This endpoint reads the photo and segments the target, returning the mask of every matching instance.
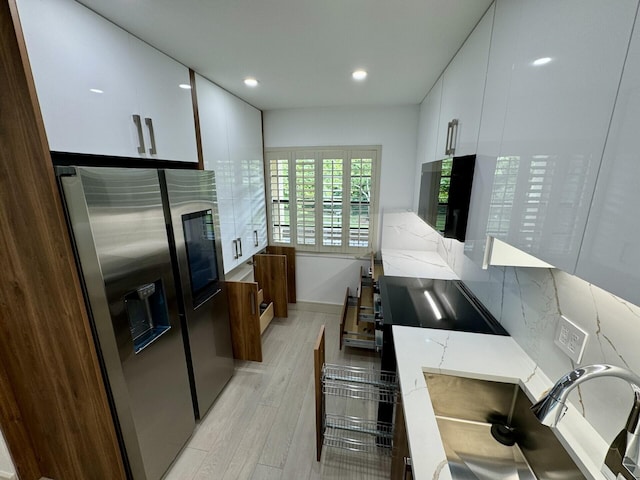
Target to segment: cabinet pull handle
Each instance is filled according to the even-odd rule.
[[[251,315],[255,315],[256,313],[256,306],[257,300],[256,302],[255,292],[249,292],[250,301],[251,309]]]
[[[445,155],[449,155],[450,145],[449,146],[450,142],[451,129],[452,127],[451,122],[448,123],[447,131],[447,135],[445,145]]]
[[[147,117],[146,119],[145,117],[145,124],[147,125],[149,132],[150,137],[151,147],[148,152],[153,155],[157,154],[157,153],[154,130],[153,126],[152,119]]]
[[[254,230],[254,246],[258,247],[257,246],[259,245],[258,234],[257,230]]]
[[[241,238],[240,236],[237,240],[237,241],[239,245],[239,257],[241,257],[243,256],[242,247],[242,243]]]
[[[239,257],[238,254],[238,249],[237,240],[233,240],[232,242],[234,247],[234,254],[233,258],[236,259]]]
[[[139,143],[139,145],[137,148],[137,152],[140,153],[145,153],[145,148],[143,132],[142,126],[141,119],[140,115],[134,114],[133,116],[132,114],[134,124],[136,125]]]
[[[453,155],[455,154],[455,150],[457,146],[458,123],[458,119],[453,119],[451,122],[451,133],[450,146],[450,150],[449,154]]]
[[[408,480],[413,477],[412,476],[412,459],[409,457],[404,457],[404,463],[405,467],[403,477],[404,480]]]

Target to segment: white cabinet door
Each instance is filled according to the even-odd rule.
[[[637,244],[640,233],[640,222],[636,208],[640,205],[640,190],[638,186],[640,171],[638,136],[640,129],[640,26],[637,21],[629,50],[602,161],[597,180],[596,187],[576,270],[578,276],[640,306],[640,249]]]
[[[229,94],[219,87],[201,76],[196,75],[196,86],[204,163],[205,170],[211,170],[215,171],[216,190],[220,223],[220,240],[222,244],[224,270],[226,274],[238,264],[234,213],[233,190],[233,185],[235,181],[235,165],[230,161],[227,128],[227,106]]]
[[[246,123],[245,127],[247,134],[247,150],[249,162],[250,209],[251,215],[251,247],[252,255],[266,248],[268,242],[267,229],[265,186],[265,179],[262,136],[262,115],[261,111],[245,103]]]
[[[413,204],[414,211],[417,211],[421,177],[421,167],[423,163],[431,162],[436,160],[436,152],[441,99],[442,93],[442,76],[441,76],[424,99],[420,107],[420,114],[418,128],[417,154],[415,182],[414,187],[415,196]]]
[[[476,153],[486,75],[494,13],[493,4],[488,10],[451,62],[443,74],[443,86],[436,157],[440,159],[446,156],[448,133],[448,125],[453,119],[457,120],[457,125],[451,133],[452,137],[451,146],[455,147],[455,156],[462,156]]]
[[[201,76],[196,75],[196,84],[205,169],[213,169],[216,174],[216,182],[225,274],[241,263],[250,259],[252,255],[266,247],[267,242],[266,225],[266,213],[264,189],[264,173],[261,112]]]
[[[251,199],[251,167],[249,141],[250,133],[247,127],[249,126],[246,103],[233,95],[228,94],[228,101],[227,120],[230,161],[234,164],[235,172],[233,187],[234,214],[236,235],[239,245],[240,262],[250,259],[254,242],[252,230]]]
[[[496,27],[493,46],[512,58],[490,63],[490,68],[499,67],[499,71],[489,71],[489,78],[510,77],[509,91],[501,145],[492,187],[488,232],[516,247],[570,273],[574,272],[593,191],[638,1],[601,2],[597,0],[537,1],[506,0],[498,1],[496,18],[500,18],[502,8],[509,8],[518,28],[512,26],[505,32]]]
[[[189,84],[188,69],[73,0],[19,0],[19,11],[50,148],[55,151],[126,157],[136,157],[197,162],[194,119],[190,91],[178,88],[179,83]],[[158,154],[150,152],[152,123]],[[134,115],[140,116],[140,132],[134,120]]]
[[[74,152],[120,156],[137,156],[137,131],[132,119],[135,103],[135,89],[132,83],[134,65],[130,62],[129,34],[74,1],[66,0],[19,0],[18,7],[39,101],[51,151]]]
[[[188,69],[161,52],[132,36],[130,36],[130,49],[133,62],[136,68],[135,73],[139,115],[143,118],[146,148],[145,157],[166,160],[193,162],[198,162],[196,145],[194,116],[190,89],[180,88],[180,84],[188,86],[190,82]],[[155,152],[151,151],[155,141]]]

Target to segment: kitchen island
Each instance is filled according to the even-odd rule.
[[[429,479],[448,480],[452,478],[446,458],[424,376],[424,372],[452,375],[519,384],[532,402],[539,398],[554,382],[543,374],[532,360],[511,337],[400,326],[393,326],[393,332],[397,362],[397,368],[402,397],[409,448],[413,466],[414,478],[418,480]],[[608,445],[570,403],[568,409],[556,430],[557,437],[587,478],[601,480],[606,478],[600,471]]]

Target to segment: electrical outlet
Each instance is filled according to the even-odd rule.
[[[562,315],[557,327],[555,335],[554,342],[564,353],[577,363],[580,363],[585,349],[588,337],[588,333],[582,329],[563,315]]]

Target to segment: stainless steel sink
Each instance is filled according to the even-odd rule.
[[[518,385],[445,375],[425,373],[425,377],[451,473],[455,480],[576,480],[585,478],[549,427],[541,425],[530,410],[531,402]]]

